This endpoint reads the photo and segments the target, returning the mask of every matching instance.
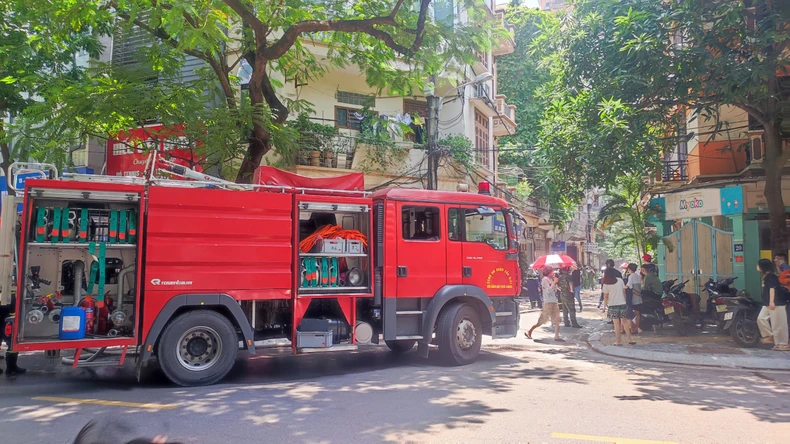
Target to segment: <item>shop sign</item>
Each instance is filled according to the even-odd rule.
[[[703,217],[721,215],[720,189],[701,189],[666,195],[665,201],[666,209],[666,220],[672,220]]]
[[[195,157],[179,127],[169,129],[161,125],[154,125],[121,132],[113,140],[109,140],[107,146],[107,175],[141,177],[150,152],[156,150],[175,163],[189,167],[191,163],[186,160],[202,161],[202,159]],[[202,173],[202,169],[199,165],[195,165],[194,169]]]
[[[724,187],[720,190],[721,204],[721,214],[723,215],[740,214],[744,212],[744,203],[743,190],[741,186]]]
[[[551,250],[557,252],[565,252],[566,250],[566,243],[564,242],[552,242],[551,245]]]

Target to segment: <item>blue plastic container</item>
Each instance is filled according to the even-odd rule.
[[[61,311],[61,315],[59,323],[59,338],[62,340],[71,340],[82,339],[85,337],[86,325],[86,312],[80,307],[64,307]]]

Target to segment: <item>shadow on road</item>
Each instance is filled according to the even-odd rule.
[[[67,397],[111,399],[119,392],[125,401],[176,404],[177,408],[166,411],[169,429],[180,431],[174,437],[189,429],[189,436],[200,436],[201,431],[217,433],[210,428],[228,421],[246,423],[245,429],[260,427],[261,433],[295,441],[307,440],[306,429],[331,429],[332,442],[363,442],[404,441],[416,433],[429,433],[436,427],[451,429],[486,422],[488,416],[511,411],[497,404],[495,395],[511,391],[524,378],[573,383],[584,383],[574,369],[542,364],[534,365],[504,354],[482,353],[477,363],[463,367],[441,366],[435,353],[426,361],[411,353],[397,355],[376,349],[370,352],[317,356],[254,356],[240,359],[229,377],[221,384],[209,387],[181,388],[169,385],[159,371],[153,367],[140,385],[130,372],[73,373],[59,376],[56,396]],[[26,385],[25,403],[0,407],[1,422],[32,421],[60,426],[67,423],[82,426],[86,410],[107,408],[68,403],[38,403],[29,406],[31,396],[52,396],[53,381],[40,385],[31,380]],[[149,409],[110,407],[118,413],[142,422],[157,415]],[[228,430],[228,440],[246,437],[236,434],[243,432]],[[338,418],[345,418],[342,429],[338,430]]]
[[[614,398],[625,402],[640,401],[661,401],[698,407],[702,411],[713,411],[731,409],[739,409],[749,413],[759,420],[772,423],[790,423],[790,390],[788,385],[765,377],[755,372],[722,368],[705,368],[685,366],[671,366],[609,357],[595,352],[586,347],[555,346],[533,349],[534,353],[563,357],[568,360],[579,360],[629,372],[628,377],[640,395],[620,396],[615,395]],[[776,404],[781,404],[784,408],[777,410]],[[778,402],[770,403],[771,399]]]

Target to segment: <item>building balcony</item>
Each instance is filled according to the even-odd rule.
[[[474,106],[478,110],[488,117],[496,117],[497,115],[496,105],[491,96],[491,87],[486,83],[473,86],[473,94],[470,100],[470,104]]]
[[[661,176],[662,181],[667,182],[684,182],[688,180],[687,161],[685,160],[668,160],[663,162]]]
[[[472,66],[475,73],[490,72],[488,60],[488,52],[475,50],[474,51],[476,57]]]
[[[492,50],[492,56],[499,56],[513,53],[515,50],[515,41],[513,35],[515,28],[514,26],[506,22],[505,17],[505,11],[504,6],[496,8],[496,18],[500,21],[502,25],[510,34],[503,36],[494,43]]]
[[[498,113],[493,120],[493,133],[495,137],[505,136],[514,134],[516,130],[516,126],[515,105],[506,104],[506,97],[503,95],[496,95],[496,109]]]

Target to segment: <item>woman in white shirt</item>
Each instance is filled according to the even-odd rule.
[[[532,339],[532,333],[538,327],[544,324],[550,320],[554,327],[555,333],[554,340],[557,342],[566,342],[559,336],[560,326],[559,301],[557,291],[557,283],[558,279],[554,274],[552,267],[548,266],[543,269],[544,276],[541,282],[543,293],[543,305],[541,314],[536,324],[529,329],[525,334],[528,339]]]
[[[608,318],[613,321],[616,338],[615,346],[622,346],[622,325],[624,326],[629,345],[636,345],[631,336],[631,324],[627,314],[628,309],[625,296],[625,286],[623,280],[612,273],[606,273],[604,277],[603,287],[604,297],[604,304],[607,309]]]

